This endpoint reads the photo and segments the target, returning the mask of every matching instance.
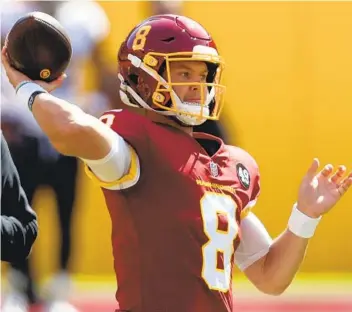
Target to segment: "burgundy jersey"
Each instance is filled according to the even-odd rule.
[[[118,285],[116,295],[119,311],[145,312],[233,312],[233,303],[231,286],[234,251],[238,243],[239,226],[242,212],[249,203],[255,201],[259,191],[259,178],[257,165],[251,156],[240,148],[226,145],[218,138],[202,133],[194,133],[193,137],[176,128],[155,123],[143,116],[124,110],[106,112],[101,120],[108,120],[111,128],[126,140],[138,155],[140,172],[139,179],[133,186],[120,190],[103,190],[112,223],[112,241],[115,269]],[[219,147],[216,153],[210,156],[196,139],[217,141]],[[137,172],[136,166],[133,165],[127,179],[135,179]],[[124,176],[123,185],[129,185]]]

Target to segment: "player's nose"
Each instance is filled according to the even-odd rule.
[[[201,86],[202,81],[201,80],[197,81],[199,80],[195,81],[194,82],[191,86],[190,84],[190,89],[193,91],[200,91],[202,89]]]

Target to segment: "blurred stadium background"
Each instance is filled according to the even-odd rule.
[[[71,82],[75,87],[75,103],[99,113],[99,98],[105,105],[114,107],[115,88],[116,53],[121,42],[134,25],[157,10],[169,10],[187,15],[199,21],[210,31],[226,61],[225,82],[227,86],[226,105],[221,122],[225,129],[229,142],[243,147],[255,157],[261,170],[262,190],[255,212],[264,222],[273,237],[284,229],[297,193],[298,184],[312,158],[318,156],[323,163],[352,165],[352,77],[352,2],[189,2],[159,3],[131,1],[125,2],[98,2],[106,19],[98,15],[96,20],[88,14],[76,14],[87,5],[81,1],[75,1],[77,10],[67,10],[63,16],[73,38],[78,24],[85,28],[86,35],[97,38],[91,53],[80,53],[80,46],[76,49],[75,76]],[[274,312],[279,311],[352,311],[352,197],[349,193],[330,214],[324,218],[309,246],[309,250],[300,273],[288,291],[281,298],[262,295],[249,284],[240,272],[235,272],[235,289],[238,311]],[[72,253],[69,264],[73,285],[71,296],[73,302],[84,311],[93,312],[113,311],[115,284],[110,240],[111,227],[102,194],[84,175],[83,170],[79,167],[72,227]],[[33,205],[39,216],[40,232],[31,256],[33,270],[41,286],[57,270],[59,233],[53,192],[44,186],[35,195]],[[2,10],[2,35],[23,10],[32,11],[31,7],[37,6],[39,10],[53,14],[62,2],[7,2]],[[2,265],[2,294],[6,293],[6,265]],[[82,44],[89,42],[78,32],[76,40]],[[86,93],[90,96],[91,101],[86,101]]]

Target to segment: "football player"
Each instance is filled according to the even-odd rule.
[[[260,191],[259,172],[255,160],[246,152],[238,147],[225,145],[218,137],[192,132],[192,127],[208,120],[217,120],[221,112],[225,88],[221,83],[223,61],[212,38],[200,24],[184,16],[160,15],[148,18],[133,29],[122,44],[118,53],[120,93],[121,101],[129,106],[142,108],[141,115],[124,109],[108,111],[99,120],[85,113],[77,106],[50,95],[50,91],[60,86],[64,76],[49,84],[41,81],[32,81],[9,65],[5,48],[2,52],[3,61],[7,74],[19,97],[32,111],[36,119],[53,144],[61,153],[78,157],[85,162],[88,175],[101,186],[111,218],[114,264],[118,285],[116,295],[118,311],[143,312],[149,311],[168,312],[227,312],[234,311],[231,284],[233,267],[236,263],[258,289],[265,293],[275,295],[281,294],[291,283],[304,257],[308,242],[313,235],[322,215],[331,209],[352,184],[352,174],[346,175],[346,167],[340,166],[335,172],[330,164],[318,172],[319,162],[315,158],[299,188],[299,194],[286,228],[278,238],[272,240],[263,225],[251,211],[257,200]]]

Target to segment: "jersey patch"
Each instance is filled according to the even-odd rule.
[[[218,166],[215,162],[211,161],[209,165],[210,166],[210,170],[211,176],[215,178],[216,176],[217,178],[219,174],[218,170]]]
[[[243,164],[239,163],[236,165],[237,175],[239,180],[241,184],[245,189],[249,189],[250,185],[250,176],[249,172]]]

